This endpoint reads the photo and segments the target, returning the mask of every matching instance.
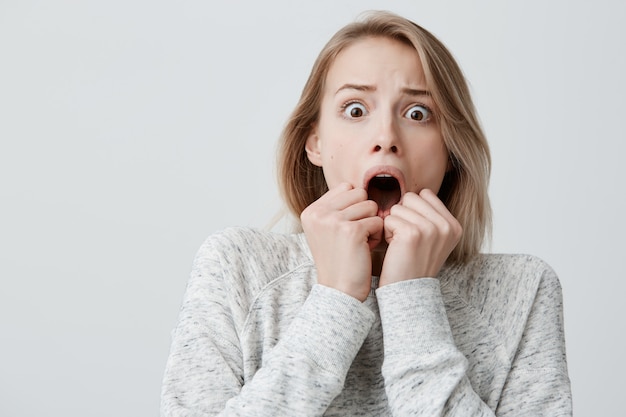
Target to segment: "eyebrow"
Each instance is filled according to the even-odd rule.
[[[350,83],[342,85],[336,92],[335,95],[341,91],[345,89],[361,91],[365,91],[367,92],[376,90],[376,86],[357,84],[348,84]],[[427,90],[415,89],[406,87],[401,90],[403,94],[414,96],[431,96],[431,93]]]
[[[402,91],[405,94],[412,96],[431,96],[431,94],[428,90],[424,90],[408,88],[403,88]]]
[[[369,85],[353,84],[349,84],[349,83],[341,86],[335,93],[336,94],[343,90],[348,89],[348,90],[367,91],[375,91],[376,87]]]

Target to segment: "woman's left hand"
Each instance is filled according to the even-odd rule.
[[[380,286],[404,280],[426,277],[436,277],[449,255],[458,243],[462,234],[462,227],[434,192],[428,189],[424,189],[418,194],[411,192],[406,193],[400,202],[391,208],[390,213],[384,220],[384,236],[388,245],[383,264],[380,279]]]

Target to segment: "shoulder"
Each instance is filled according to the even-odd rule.
[[[284,262],[289,260],[304,261],[312,260],[305,240],[301,234],[284,234],[245,227],[230,227],[217,232],[209,236],[204,242],[198,251],[195,259],[213,258],[228,262],[235,262],[239,260],[248,260],[270,261],[274,259],[279,259]]]
[[[222,270],[226,278],[233,279],[240,282],[245,281],[247,285],[262,286],[268,282],[304,265],[312,265],[313,261],[305,239],[302,234],[285,234],[244,227],[230,227],[217,232],[208,237],[198,251],[194,263],[195,269],[205,264],[212,264],[214,271],[217,267]]]
[[[554,272],[549,264],[542,259],[536,256],[527,254],[482,254],[479,258],[475,260],[475,264],[480,266],[484,273],[496,275],[501,274],[507,274],[515,276],[540,276],[546,273],[554,274]]]
[[[230,227],[219,231],[209,236],[203,244],[201,249],[210,250],[220,249],[222,253],[227,254],[229,253],[234,254],[257,253],[262,252],[266,254],[284,255],[287,253],[296,253],[304,257],[309,257],[308,248],[302,234],[286,234],[246,227]]]
[[[459,298],[489,319],[495,326],[498,321],[501,326],[510,326],[512,322],[529,315],[538,298],[550,300],[554,307],[559,307],[562,302],[561,288],[559,280],[551,266],[539,257],[525,254],[481,254],[467,264],[448,268],[442,273],[442,288],[455,297]]]
[[[552,285],[560,286],[557,275],[548,263],[536,256],[525,254],[480,254],[467,264],[459,266],[452,266],[443,271],[442,277],[446,283],[456,287],[463,291],[475,291],[484,288],[494,289],[499,288],[506,292],[516,289],[534,293],[543,281]]]

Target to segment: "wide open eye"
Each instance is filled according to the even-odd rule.
[[[405,117],[417,121],[426,121],[430,119],[431,114],[430,110],[426,107],[421,105],[414,105],[405,113]]]
[[[346,104],[343,112],[346,117],[351,118],[359,118],[367,114],[367,111],[364,105],[360,103],[356,102]]]

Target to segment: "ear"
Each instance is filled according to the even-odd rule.
[[[305,148],[309,161],[315,166],[322,167],[321,149],[321,145],[320,140],[317,134],[316,129],[313,129],[309,135],[306,141]]]

